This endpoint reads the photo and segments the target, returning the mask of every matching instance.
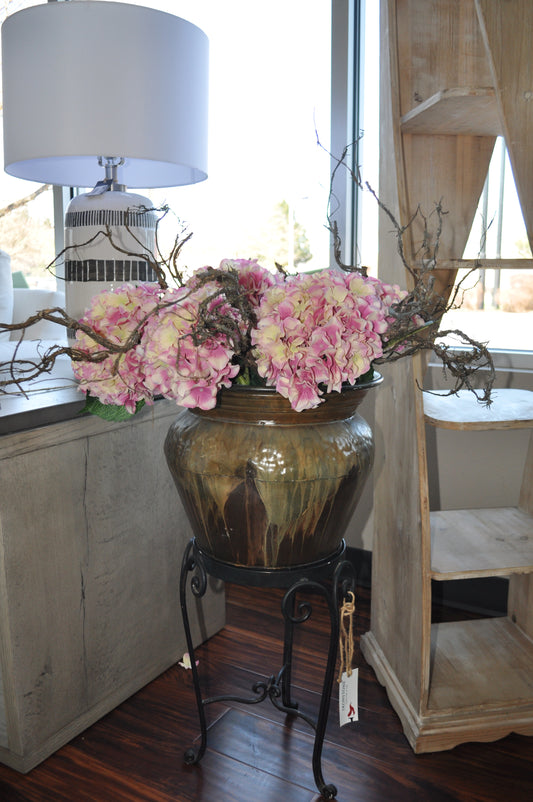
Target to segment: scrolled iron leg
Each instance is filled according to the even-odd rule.
[[[208,572],[219,578],[235,582],[235,570],[231,567],[221,568],[199,550],[194,540],[191,540],[184,555],[180,578],[180,600],[187,645],[190,657],[193,682],[201,730],[201,741],[198,749],[190,748],[184,755],[185,763],[199,763],[207,747],[207,730],[205,712],[205,705],[218,701],[232,700],[249,704],[257,704],[267,698],[282,712],[303,718],[315,731],[312,763],[313,773],[316,785],[323,798],[333,801],[337,793],[336,786],[325,783],[322,772],[322,752],[330,705],[336,662],[339,633],[339,599],[345,599],[349,590],[355,590],[355,576],[350,562],[343,560],[334,563],[333,577],[330,569],[326,576],[320,567],[321,574],[309,579],[309,566],[302,566],[306,572],[290,586],[283,597],[282,610],[285,622],[283,665],[279,673],[256,683],[253,688],[254,697],[245,698],[228,695],[202,699],[191,634],[187,606],[187,581],[192,571],[191,588],[194,595],[200,597],[206,593]],[[291,698],[291,683],[293,652],[294,626],[307,621],[313,611],[309,601],[296,602],[296,595],[301,591],[312,591],[322,594],[326,601],[330,617],[330,638],[318,717],[313,719],[298,708]],[[264,586],[269,586],[267,577]],[[238,580],[245,578],[239,574]]]
[[[324,798],[330,800],[335,799],[337,792],[336,786],[324,782],[321,767],[322,751],[329,710],[335,670],[339,636],[339,603],[347,594],[349,590],[355,591],[356,580],[352,564],[347,561],[342,561],[337,565],[330,590],[326,590],[325,595],[329,610],[330,618],[330,637],[326,670],[324,678],[321,702],[317,722],[312,764],[316,784]]]
[[[317,787],[324,798],[330,800],[335,799],[337,792],[335,785],[325,783],[322,773],[322,751],[329,711],[334,678],[339,638],[339,601],[347,595],[348,590],[355,590],[355,576],[352,564],[347,561],[342,561],[337,565],[332,582],[331,588],[324,588],[330,616],[330,636],[327,663],[325,672],[320,706],[317,721],[312,762],[314,776]]]
[[[298,709],[298,705],[292,701],[291,689],[292,675],[292,662],[295,616],[295,598],[289,597],[290,591],[288,591],[285,596],[282,602],[282,612],[285,620],[284,637],[283,662],[283,672],[281,678],[281,694],[283,707],[288,710],[292,709],[296,711]]]
[[[187,646],[191,664],[193,683],[198,712],[201,734],[200,746],[196,749],[191,747],[184,754],[184,761],[188,764],[198,763],[204,755],[207,744],[207,729],[206,720],[194,650],[187,607],[187,581],[190,573],[197,570],[197,574],[193,575],[191,579],[191,587],[195,596],[200,597],[205,594],[207,586],[207,578],[205,570],[197,555],[194,540],[190,540],[183,557],[180,578],[180,603]]]
[[[339,634],[339,588],[343,572],[351,571],[351,580],[344,579],[341,592],[345,596],[347,585],[355,585],[352,566],[349,562],[343,561],[336,567],[331,586],[303,578],[294,584],[286,593],[283,599],[282,608],[286,623],[286,629],[291,635],[290,644],[292,649],[292,630],[294,625],[307,621],[312,614],[312,608],[308,601],[296,605],[296,594],[300,591],[316,591],[323,595],[326,601],[330,618],[330,634],[327,660],[318,715],[315,723],[304,716],[314,727],[315,733],[312,762],[313,773],[316,785],[323,798],[330,800],[336,799],[337,790],[335,786],[325,782],[322,771],[322,752],[330,705],[336,662]],[[290,690],[286,689],[287,698],[290,699]],[[289,659],[285,653],[285,660]],[[284,667],[287,671],[287,662]]]

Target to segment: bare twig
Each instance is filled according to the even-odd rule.
[[[22,207],[34,200],[43,193],[51,188],[51,184],[46,184],[41,186],[31,194],[10,204],[4,208],[0,209],[0,218],[3,217],[17,209]]]
[[[400,225],[392,213],[370,186],[365,184],[393,225],[399,257],[412,281],[412,289],[390,309],[390,323],[383,346],[383,355],[374,362],[381,365],[427,350],[433,350],[441,361],[446,372],[456,380],[452,393],[464,387],[473,391],[482,402],[490,404],[490,392],[494,378],[492,359],[485,345],[477,342],[461,332],[437,333],[443,315],[456,304],[462,281],[455,287],[447,300],[435,290],[435,271],[445,212],[440,201],[428,217],[419,207],[404,226]],[[87,324],[72,318],[60,308],[42,310],[21,323],[0,325],[0,331],[19,331],[22,339],[31,326],[42,320],[58,324],[74,332],[82,332],[94,342],[96,348],[83,350],[76,346],[53,346],[43,353],[37,364],[17,358],[18,346],[11,362],[0,366],[5,371],[0,381],[0,393],[14,386],[20,389],[23,383],[50,371],[60,356],[68,355],[73,362],[100,362],[113,357],[112,374],[120,373],[121,361],[127,352],[138,345],[149,318],[169,306],[175,307],[175,313],[180,315],[179,304],[186,299],[186,295],[179,300],[161,301],[139,322],[122,343],[117,344],[95,331]],[[205,286],[214,287],[199,304],[196,320],[185,337],[190,337],[195,345],[201,345],[215,336],[221,336],[230,344],[242,372],[254,368],[251,344],[251,332],[257,322],[255,310],[239,281],[239,272],[233,268],[217,269],[208,267],[195,276],[195,289]],[[168,212],[168,206],[158,210],[144,209],[162,212],[156,223],[156,253],[147,252],[143,244],[127,223],[127,228],[134,241],[140,245],[142,253],[136,253],[118,244],[110,227],[106,226],[83,244],[88,246],[100,237],[106,237],[118,252],[146,261],[153,267],[162,290],[167,290],[169,276],[183,286],[182,274],[178,267],[178,260],[185,244],[191,235],[184,236],[184,228],[179,232],[166,259],[159,255],[158,225]],[[416,258],[420,256],[422,267],[415,267],[408,262],[403,238],[416,221],[421,223],[423,236]],[[333,238],[337,264],[345,271],[365,274],[365,268],[342,264],[340,238],[336,223],[328,216],[328,221]],[[346,148],[333,171],[333,177],[341,166],[346,168],[358,188],[362,188],[360,175],[346,164]],[[434,342],[451,333],[458,335],[468,350]],[[481,370],[485,380],[483,392],[477,388],[475,376]],[[64,248],[52,265],[73,248],[84,247],[77,245]],[[221,298],[223,305],[212,303]]]
[[[358,189],[366,187],[392,225],[397,244],[397,252],[403,266],[413,281],[413,287],[404,299],[394,305],[390,311],[393,321],[387,333],[387,341],[384,345],[382,358],[375,360],[376,364],[383,364],[426,350],[433,350],[444,366],[447,373],[457,379],[453,393],[464,387],[474,392],[473,377],[477,372],[483,372],[484,386],[483,394],[475,390],[476,396],[484,403],[490,404],[490,396],[495,374],[492,358],[485,345],[458,331],[446,333],[458,335],[468,350],[458,351],[449,346],[435,344],[436,337],[442,338],[445,333],[439,332],[440,321],[450,309],[457,307],[457,299],[468,276],[477,269],[476,265],[453,287],[447,300],[435,290],[435,271],[438,267],[438,255],[445,216],[442,200],[437,202],[429,217],[418,206],[405,225],[401,225],[388,207],[380,198],[368,182],[363,185],[359,169],[355,170],[346,162],[349,148],[345,148],[333,169],[330,187],[330,203],[333,196],[333,182],[339,167],[344,167]],[[407,257],[404,240],[406,233],[411,231],[417,220],[422,223],[422,240],[414,259],[421,262],[421,268],[411,264]],[[337,226],[328,213],[329,229],[333,235],[334,253],[338,267],[350,271],[365,269],[344,265],[340,259],[341,244]],[[436,221],[433,232],[430,227],[430,218]]]

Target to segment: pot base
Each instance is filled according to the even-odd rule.
[[[346,545],[343,539],[340,547],[333,553],[322,559],[309,563],[285,567],[240,566],[217,559],[201,549],[196,541],[194,541],[195,552],[203,564],[207,573],[216,578],[236,584],[252,587],[282,588],[291,586],[303,573],[309,581],[319,580],[332,573],[346,551]]]

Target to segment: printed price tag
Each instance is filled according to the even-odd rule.
[[[358,669],[353,669],[350,677],[345,671],[342,675],[341,681],[339,684],[339,711],[340,727],[352,722],[358,721]]]

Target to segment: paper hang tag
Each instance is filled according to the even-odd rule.
[[[344,671],[339,685],[339,718],[341,727],[349,723],[358,721],[358,669],[353,669],[350,677]]]

